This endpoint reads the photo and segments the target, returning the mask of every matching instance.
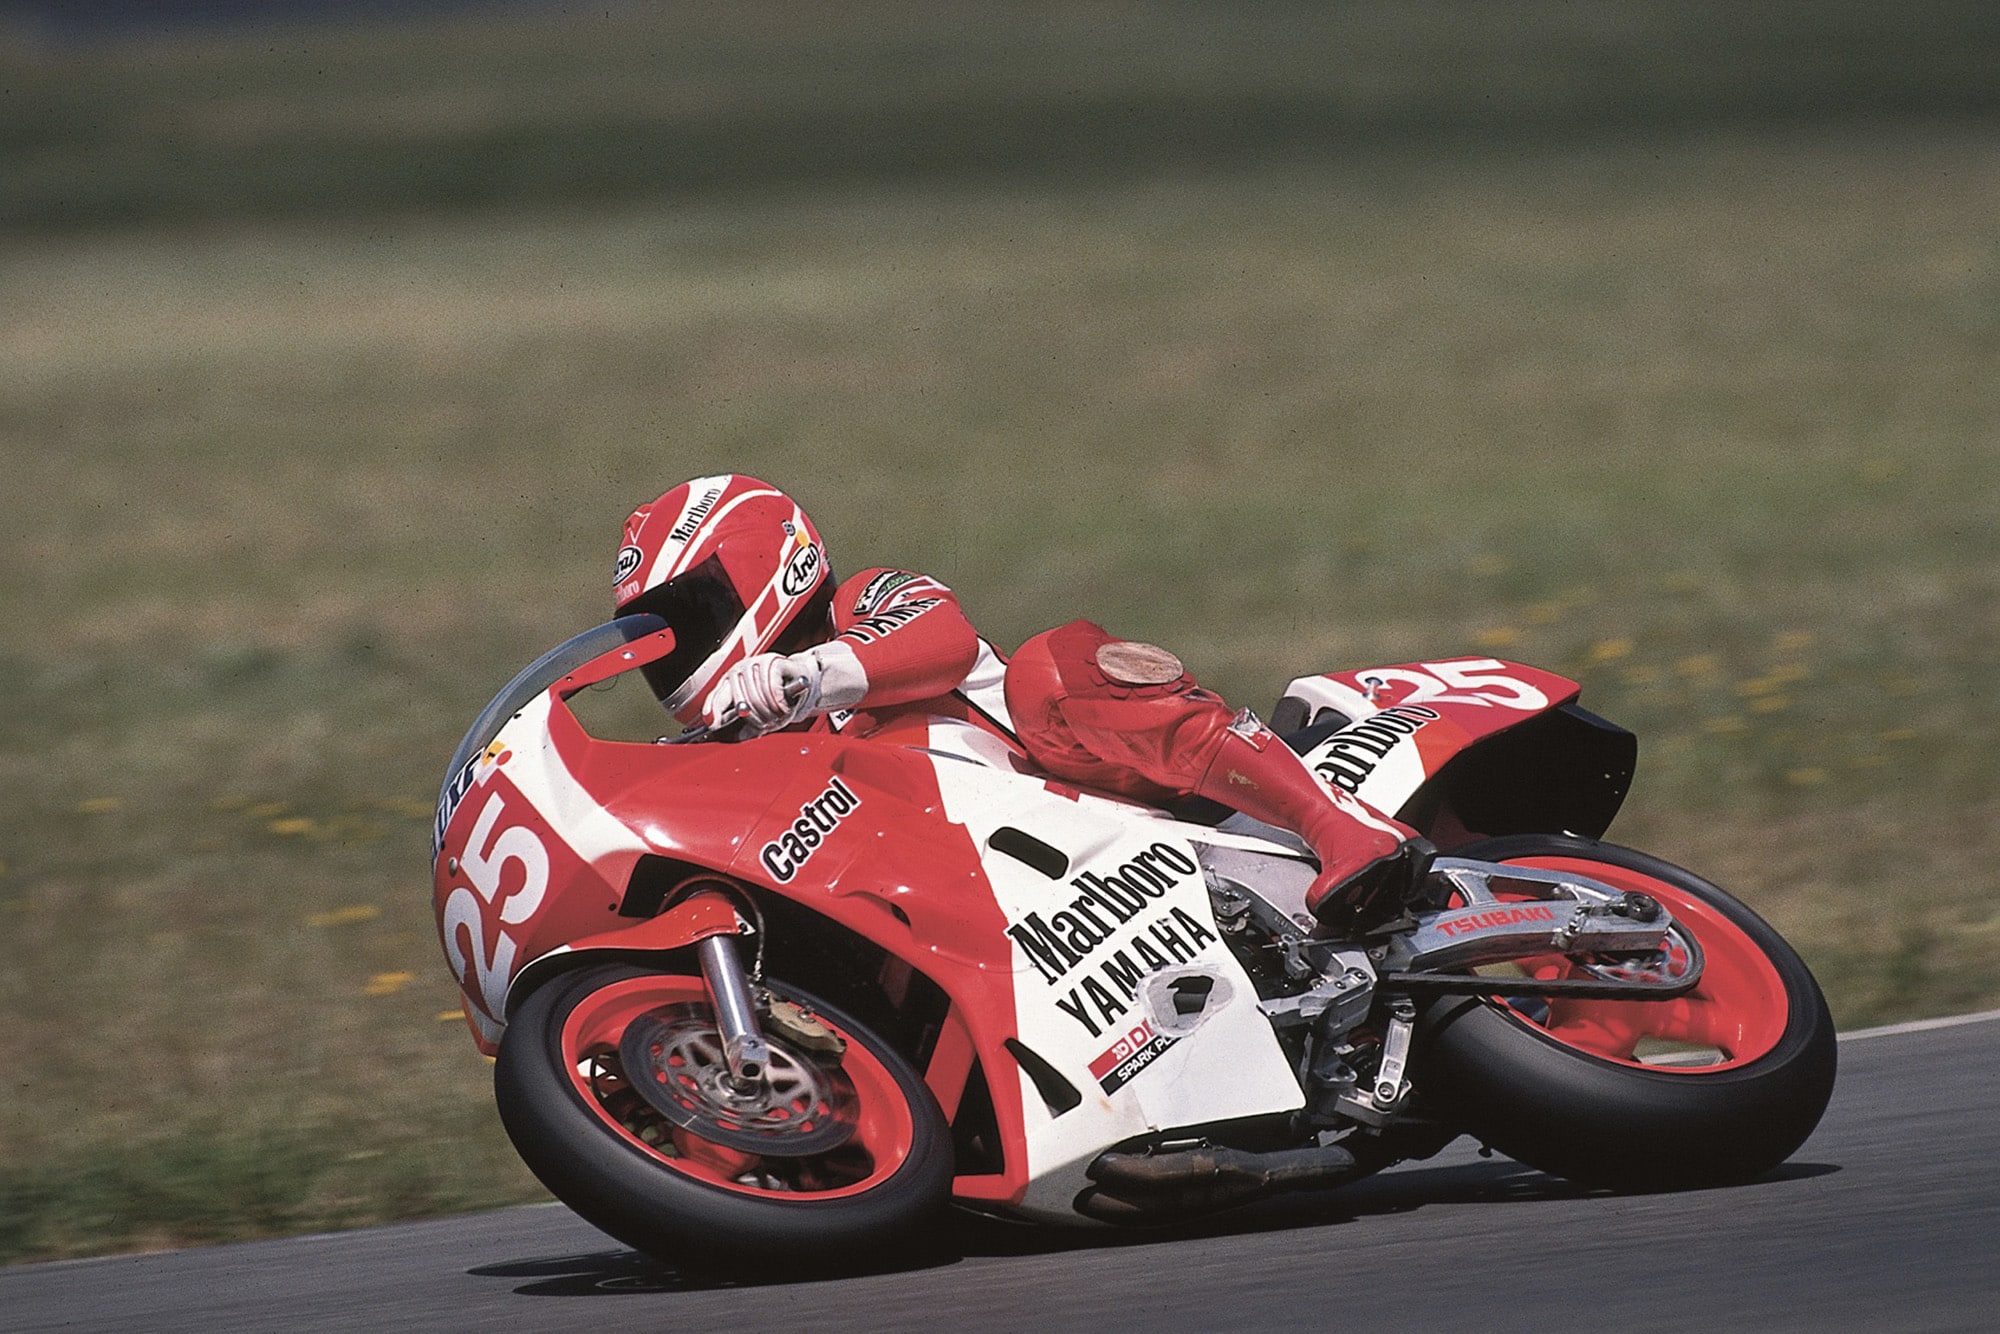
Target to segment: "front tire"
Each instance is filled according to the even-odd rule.
[[[1625,1190],[1682,1189],[1744,1182],[1762,1176],[1794,1153],[1815,1128],[1830,1098],[1837,1063],[1834,1027],[1821,992],[1803,961],[1770,926],[1722,890],[1679,867],[1626,848],[1566,836],[1522,835],[1476,843],[1454,855],[1569,872],[1658,899],[1694,935],[1706,959],[1702,980],[1689,995],[1670,1001],[1558,1000],[1543,1006],[1469,997],[1441,1000],[1424,1012],[1411,1075],[1429,1107],[1499,1151],[1531,1166],[1586,1185]],[[1523,965],[1538,977],[1568,976],[1575,965],[1555,956]]]
[[[523,1001],[504,1034],[495,1069],[495,1095],[502,1121],[520,1156],[547,1187],[586,1220],[632,1247],[674,1264],[738,1271],[759,1265],[788,1272],[846,1262],[906,1235],[945,1204],[954,1168],[948,1130],[922,1079],[894,1049],[855,1020],[798,988],[769,982],[772,998],[804,1008],[835,1041],[810,1045],[768,1030],[774,1068],[785,1071],[785,1100],[762,1115],[746,1116],[717,1096],[704,1061],[721,1060],[703,980],[616,963],[580,967],[549,982]],[[650,1077],[685,1089],[661,1099],[641,1096],[622,1063],[649,1038],[660,1060]],[[831,1147],[825,1126],[829,1116],[842,1123]]]

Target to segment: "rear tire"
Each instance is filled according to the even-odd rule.
[[[669,1121],[626,1078],[618,1048],[628,1029],[666,1017],[692,1037],[674,1049],[677,1065],[654,1073],[666,1081],[687,1067],[688,1053],[720,1049],[702,1034],[712,1015],[702,980],[620,964],[584,966],[550,981],[523,1001],[504,1034],[495,1069],[495,1095],[502,1121],[523,1160],[550,1190],[589,1222],[627,1244],[672,1264],[741,1272],[754,1268],[787,1273],[839,1265],[902,1238],[945,1205],[954,1164],[948,1129],[922,1079],[894,1049],[851,1017],[795,987],[771,981],[772,997],[798,1003],[846,1045],[838,1056],[815,1054],[776,1031],[766,1031],[775,1058],[797,1078],[823,1085],[853,1128],[843,1143],[828,1151],[819,1125],[785,1107],[769,1119],[790,1122],[760,1151],[745,1150],[740,1126],[732,1145],[703,1137],[697,1090],[693,1120]],[[785,1137],[795,1133],[806,1152],[787,1154]],[[727,1116],[708,1122],[731,1137]]]
[[[1480,998],[1447,998],[1428,1007],[1421,1019],[1410,1075],[1428,1106],[1503,1154],[1581,1184],[1634,1191],[1708,1187],[1756,1179],[1787,1159],[1815,1129],[1832,1093],[1837,1061],[1834,1029],[1822,995],[1805,964],[1776,932],[1742,904],[1690,872],[1633,850],[1566,836],[1522,835],[1473,844],[1454,855],[1562,869],[1659,899],[1696,938],[1706,959],[1702,981],[1688,997],[1666,1002],[1559,1001],[1543,1009]],[[1566,966],[1552,956],[1542,976]]]

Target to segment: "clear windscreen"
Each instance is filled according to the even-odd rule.
[[[527,704],[569,673],[610,651],[668,628],[667,623],[658,616],[641,614],[621,617],[583,632],[554,647],[519,672],[480,713],[454,753],[443,784],[447,788],[474,756],[484,750],[507,722]]]

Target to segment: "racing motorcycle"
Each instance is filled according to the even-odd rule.
[[[1333,1187],[1469,1135],[1518,1161],[1591,1187],[1639,1191],[1745,1182],[1769,1171],[1804,1143],[1829,1101],[1836,1063],[1832,1024],[1814,977],[1773,929],[1716,886],[1665,861],[1600,840],[1630,785],[1637,739],[1576,706],[1577,683],[1528,666],[1473,656],[1295,679],[1271,721],[1322,779],[1424,831],[1441,852],[1421,887],[1315,919],[1303,901],[1316,865],[1297,837],[1202,801],[1161,810],[1042,776],[988,732],[939,717],[919,747],[799,730],[738,741],[699,728],[665,740],[641,670],[671,652],[674,632],[660,619],[633,615],[575,636],[524,670],[479,716],[453,758],[434,818],[434,889],[440,937],[475,1042],[495,1060],[497,1109],[519,1154],[553,1193],[610,1235],[674,1264],[732,1267],[772,1254],[834,1263],[915,1231],[947,1203],[1024,1220],[1095,1227],[1180,1221],[1284,1191]],[[622,686],[647,706],[641,731],[598,706]]]

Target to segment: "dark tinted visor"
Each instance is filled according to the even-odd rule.
[[[745,614],[744,605],[724,571],[718,556],[713,556],[696,567],[632,600],[620,611],[620,618],[642,613],[658,616],[675,632],[676,646],[666,657],[641,668],[651,688],[662,702],[670,698],[720,645]]]

